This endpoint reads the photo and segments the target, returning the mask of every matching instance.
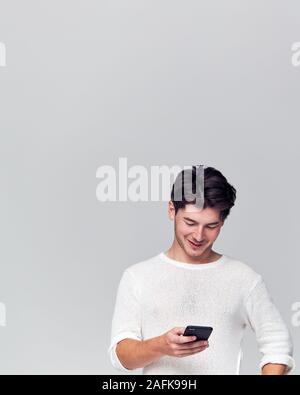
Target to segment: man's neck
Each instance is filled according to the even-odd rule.
[[[192,257],[186,254],[183,249],[179,246],[177,247],[173,244],[165,253],[168,257],[174,260],[181,262],[192,263],[192,264],[211,263],[219,259],[222,255],[212,250],[212,249],[204,251],[204,253],[200,256],[196,257]]]

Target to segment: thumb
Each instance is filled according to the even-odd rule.
[[[173,328],[173,333],[177,335],[183,335],[184,331],[185,331],[185,327],[177,327]]]

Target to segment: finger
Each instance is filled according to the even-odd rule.
[[[191,349],[180,352],[177,353],[177,356],[187,356],[195,354],[203,351],[207,349],[209,347],[207,346],[203,347],[199,347],[195,349]]]
[[[207,346],[210,344],[206,341],[194,341],[194,342],[182,345],[182,347],[193,348],[201,347],[206,346]]]
[[[195,336],[178,336],[177,339],[177,343],[182,344],[195,341],[198,338]]]
[[[186,347],[178,349],[179,352],[183,351],[186,352],[192,352],[193,350],[202,349],[209,347],[208,345],[204,345],[200,346],[199,345],[196,347],[192,347],[194,348],[188,347]]]
[[[185,327],[177,327],[173,328],[173,330],[174,334],[179,335],[183,335],[184,331],[185,331]]]

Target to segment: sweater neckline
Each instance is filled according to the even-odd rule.
[[[179,261],[173,259],[167,256],[165,252],[160,252],[159,257],[165,262],[171,264],[178,267],[194,270],[201,270],[214,268],[222,265],[227,261],[228,257],[224,254],[215,261],[211,262],[203,263],[191,263]]]

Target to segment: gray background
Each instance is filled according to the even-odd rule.
[[[300,85],[300,68],[291,65],[291,44],[300,40],[299,1],[254,0],[200,1],[153,0],[9,1],[0,0],[0,40],[7,46],[7,66],[0,68],[1,196],[0,302],[5,303],[7,311],[7,326],[0,328],[0,373],[119,373],[110,366],[107,353],[110,337],[110,328],[117,287],[122,273],[127,266],[150,257],[169,247],[173,234],[173,224],[167,219],[166,203],[100,203],[96,198],[96,169],[103,165],[118,166],[118,157],[128,157],[128,166],[181,165],[202,164],[219,168],[238,191],[237,202],[215,245],[216,250],[243,260],[262,274],[293,336],[298,374],[300,370],[299,348],[300,329],[291,325],[291,304],[300,300],[298,244],[299,202],[298,148]],[[253,333],[248,332],[245,340],[242,373],[257,374],[259,357]]]

